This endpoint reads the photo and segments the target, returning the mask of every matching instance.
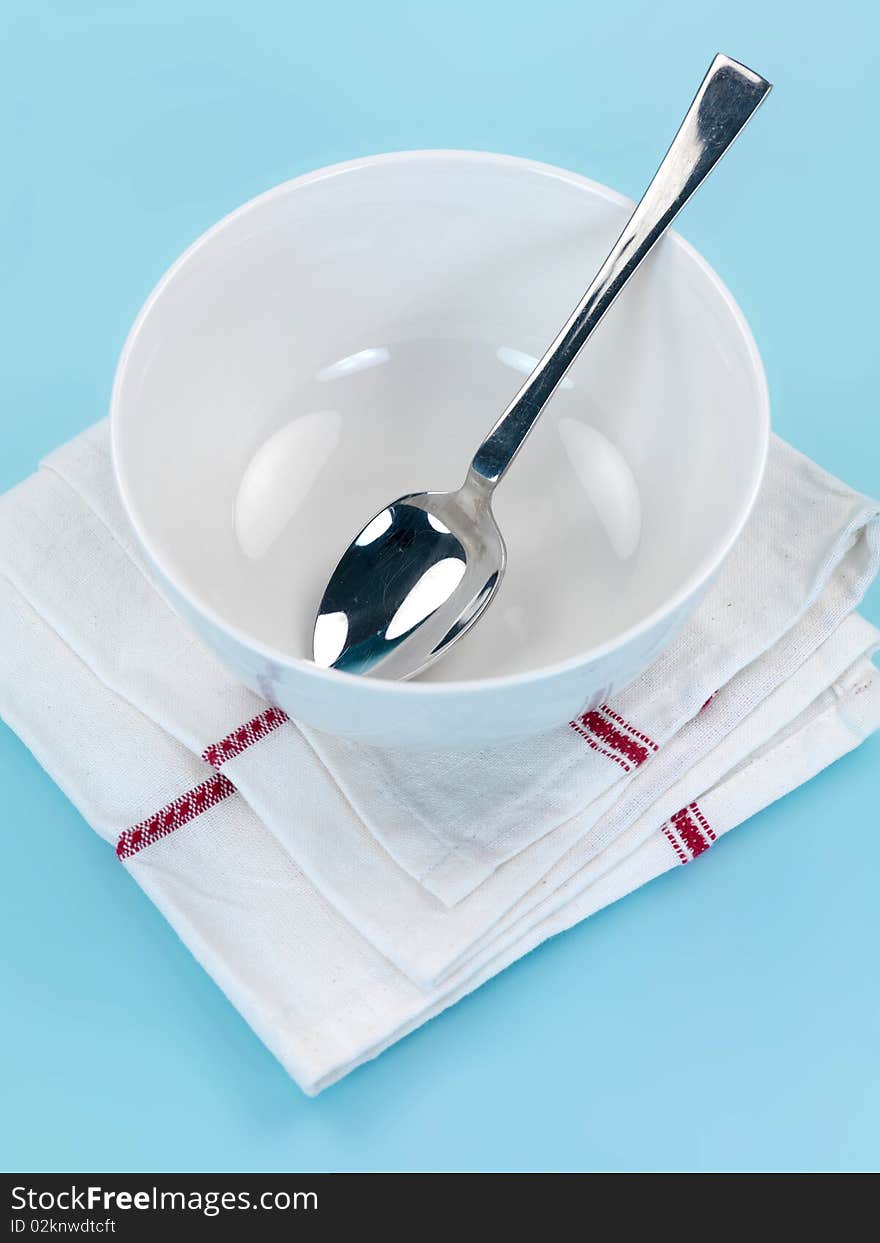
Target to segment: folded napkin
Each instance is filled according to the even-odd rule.
[[[682,637],[623,694],[573,723],[535,738],[466,753],[387,751],[330,738],[295,724],[235,681],[166,605],[140,555],[115,495],[106,424],[100,424],[49,457],[38,473],[0,499],[0,711],[173,924],[183,939],[305,1091],[315,1093],[547,938],[669,868],[697,857],[723,833],[861,742],[880,722],[880,678],[870,660],[880,635],[854,611],[880,560],[879,510],[784,444],[774,440],[762,495],[745,534]]]

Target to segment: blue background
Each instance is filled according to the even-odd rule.
[[[314,1102],[303,1097],[16,738],[0,725],[3,855],[0,882],[2,1168],[9,1170],[754,1169],[868,1169],[880,1161],[878,817],[879,737],[720,843],[694,866],[676,871],[540,950]],[[721,273],[750,319],[768,369],[776,430],[861,490],[880,493],[875,247],[876,5],[740,2],[721,15],[703,0],[629,3],[285,3],[172,0],[44,3],[6,0],[0,19],[3,136],[0,487],[26,476],[41,455],[105,413],[116,356],[138,306],[164,268],[208,224],[253,194],[312,167],[379,150],[439,146],[498,149],[568,166],[637,197],[713,53],[720,48],[763,71],[777,87],[741,145],[688,209],[681,229]],[[880,594],[875,588],[864,611],[880,624]]]

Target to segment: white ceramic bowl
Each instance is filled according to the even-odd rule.
[[[403,684],[317,669],[309,660],[312,621],[328,572],[364,520],[402,492],[457,487],[477,444],[582,293],[630,211],[628,200],[573,173],[507,156],[428,150],[358,160],[297,178],[247,203],[204,234],[164,275],[137,318],[121,355],[111,403],[114,456],[120,492],[132,523],[173,604],[238,676],[289,714],[326,731],[388,745],[460,746],[537,731],[569,720],[635,677],[681,627],[740,533],[757,495],[769,440],[768,396],[760,358],[743,316],[710,266],[676,234],[667,236],[584,350],[496,497],[496,514],[509,548],[509,568],[498,598],[475,629],[423,679]]]

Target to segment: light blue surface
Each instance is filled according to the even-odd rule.
[[[49,1170],[576,1169],[870,1169],[880,1161],[880,1006],[878,1002],[880,737],[724,840],[694,866],[676,871],[539,951],[316,1101],[303,1097],[12,733],[0,726],[3,860],[0,881],[3,1022],[0,1026],[0,1168]],[[251,195],[309,168],[374,151],[440,145],[493,149],[558,162],[637,196],[713,52],[722,49],[763,71],[777,87],[741,145],[688,210],[681,229],[722,274],[749,317],[768,369],[776,430],[860,489],[880,493],[876,292],[876,48],[880,31],[874,4],[736,3],[574,3],[315,4],[173,0],[38,3],[6,0],[0,18],[0,107],[8,130],[3,142],[0,487],[26,476],[43,453],[105,413],[116,355],[137,308],[164,267],[209,223]],[[875,588],[864,611],[880,624],[880,593]]]

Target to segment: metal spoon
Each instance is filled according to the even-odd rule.
[[[342,556],[324,593],[314,626],[313,657],[319,666],[397,679],[409,678],[430,666],[477,621],[495,595],[506,566],[506,549],[491,509],[492,494],[518,452],[536,420],[606,311],[681,209],[750,119],[771,87],[766,79],[720,53],[713,61],[674,140],[649,187],[579,305],[477,451],[462,487],[457,492],[415,493],[396,500],[371,519]]]

